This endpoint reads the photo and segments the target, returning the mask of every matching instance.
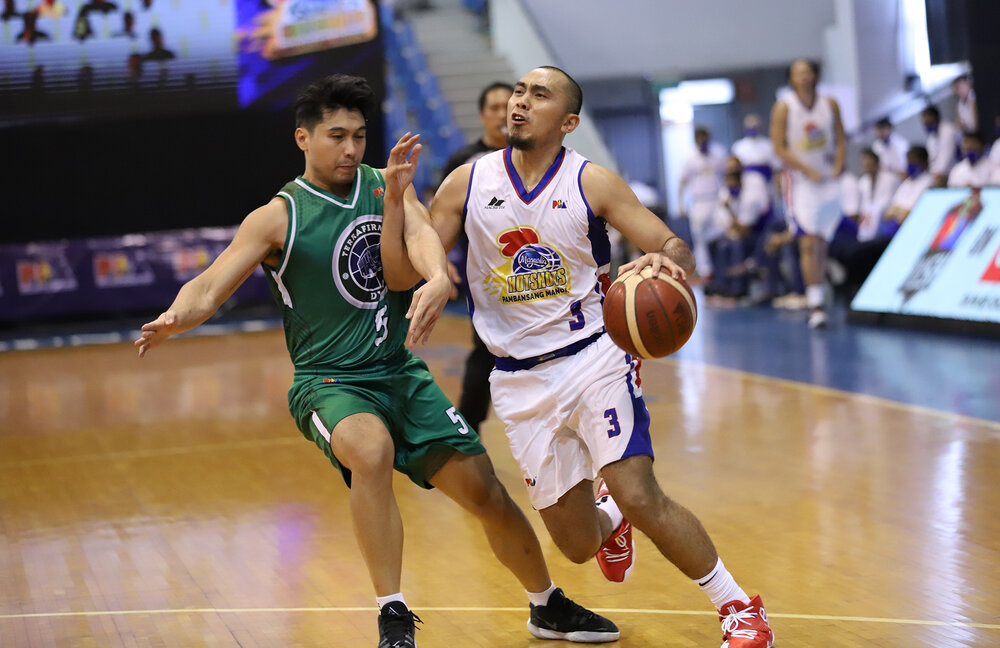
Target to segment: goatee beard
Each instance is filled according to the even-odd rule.
[[[532,150],[534,146],[534,142],[529,139],[515,136],[508,133],[506,139],[507,145],[514,149],[526,151]]]

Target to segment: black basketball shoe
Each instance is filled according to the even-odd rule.
[[[415,622],[422,623],[419,617],[410,611],[403,602],[393,601],[383,606],[378,619],[378,623],[380,635],[380,640],[377,648],[417,648],[414,636],[415,630]]]
[[[585,643],[596,643],[616,641],[620,634],[616,625],[609,620],[590,611],[567,598],[561,589],[557,588],[551,595],[546,605],[542,606],[530,605],[530,616],[527,626],[530,633],[535,637],[541,639],[557,639]]]

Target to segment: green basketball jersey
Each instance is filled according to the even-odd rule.
[[[287,201],[288,229],[278,269],[264,267],[274,298],[282,310],[287,346],[298,376],[324,373],[377,371],[386,365],[405,362],[409,355],[404,345],[407,326],[404,316],[413,292],[388,292],[383,276],[380,241],[383,207],[384,181],[379,172],[365,165],[360,165],[351,193],[346,200],[319,188],[300,177],[286,184],[277,195]]]

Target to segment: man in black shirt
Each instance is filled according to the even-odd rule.
[[[513,86],[505,82],[494,82],[482,90],[479,99],[479,115],[484,131],[483,136],[454,153],[447,162],[442,173],[442,178],[446,178],[450,173],[463,164],[471,163],[488,153],[506,147],[507,117],[507,103],[513,93]],[[473,348],[466,360],[460,400],[458,408],[470,425],[478,432],[480,425],[487,415],[490,403],[489,375],[494,365],[493,356],[473,329]],[[456,267],[461,280],[460,290],[468,298],[466,286],[466,260],[468,243],[463,234],[448,258]]]

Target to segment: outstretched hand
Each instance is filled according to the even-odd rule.
[[[444,275],[438,275],[416,290],[406,317],[410,322],[406,343],[411,348],[419,343],[426,344],[433,328],[449,298],[449,294],[453,288],[452,282]]]
[[[624,265],[620,266],[618,274],[620,276],[628,272],[637,272],[649,265],[652,269],[652,277],[658,277],[661,270],[665,270],[669,275],[676,279],[686,279],[686,274],[682,267],[661,252],[648,253],[637,259]]]
[[[422,145],[418,143],[420,135],[407,132],[390,151],[385,172],[385,178],[387,189],[391,187],[401,196],[414,177]]]
[[[140,337],[134,341],[134,346],[138,347],[138,355],[140,358],[144,357],[148,350],[161,344],[171,335],[177,332],[177,317],[174,311],[168,310],[160,315],[156,320],[145,324],[141,328],[142,332]]]

